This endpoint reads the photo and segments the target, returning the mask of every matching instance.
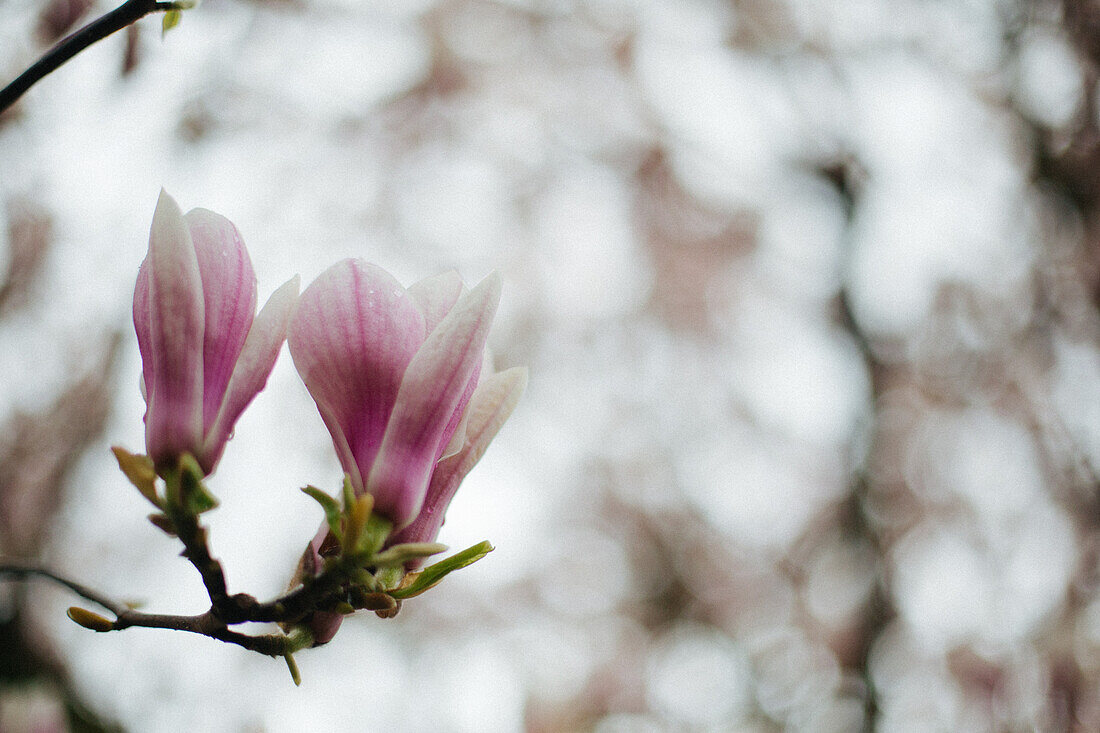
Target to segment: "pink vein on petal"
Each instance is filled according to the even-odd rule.
[[[147,446],[154,460],[181,453],[200,444],[202,432],[202,410],[204,306],[197,260],[190,237],[177,204],[163,190],[154,215],[148,259],[148,289],[142,291],[148,299],[149,321],[149,352],[152,357],[151,379],[147,381],[148,401],[146,424]]]
[[[290,327],[289,344],[295,364],[331,432],[346,472],[359,475],[359,492],[381,442],[400,387],[403,373],[424,340],[424,317],[403,286],[384,269],[360,260],[341,261],[324,272],[303,293]],[[354,467],[343,462],[354,457]]]
[[[487,335],[500,297],[501,281],[498,273],[493,273],[459,301],[427,339],[409,365],[400,389],[378,456],[367,478],[367,490],[375,497],[377,510],[388,515],[398,529],[413,519],[421,507],[433,467],[445,444],[445,433],[481,361]]]
[[[247,251],[235,225],[223,216],[204,209],[195,209],[184,215],[194,246],[204,293],[205,327],[203,354],[204,367],[203,427],[208,431],[215,421],[236,363],[249,332],[256,309],[257,295],[256,277]]]

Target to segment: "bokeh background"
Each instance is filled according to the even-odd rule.
[[[41,584],[0,586],[0,730],[259,731],[1024,731],[1100,730],[1100,122],[1100,3],[1076,0],[207,0],[162,40],[156,15],[88,50],[34,88],[0,123],[0,553],[40,561],[153,611],[201,612],[205,592],[174,544],[145,521],[146,505],[115,468],[108,445],[142,448],[140,365],[129,319],[131,290],[159,190],[231,217],[251,250],[262,299],[296,272],[307,283],[337,258],[361,255],[409,282],[454,267],[470,282],[497,268],[507,284],[491,343],[499,367],[530,365],[530,391],[455,501],[441,539],[456,549],[489,538],[498,550],[385,621],[366,613],[346,623],[332,645],[298,655],[305,682],[296,690],[282,663],[186,634],[145,630],[93,635],[64,618],[73,597]],[[285,352],[266,390],[245,415],[211,485],[223,503],[209,521],[233,591],[280,593],[321,515],[299,486],[338,486],[340,472],[327,435]],[[58,37],[112,6],[90,0],[4,0],[0,5],[0,80],[12,79]]]

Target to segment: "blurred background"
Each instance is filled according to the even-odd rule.
[[[361,613],[330,644],[298,656],[305,682],[296,690],[282,663],[196,636],[143,629],[94,635],[65,619],[73,597],[43,584],[0,584],[0,731],[274,731],[961,731],[1100,730],[1100,113],[1100,3],[1083,0],[207,0],[162,40],[155,15],[93,47],[41,82],[0,123],[0,554],[34,559],[150,611],[201,613],[205,591],[174,543],[146,522],[147,505],[118,472],[107,446],[143,447],[138,358],[129,305],[159,189],[232,218],[251,250],[262,300],[295,272],[307,283],[339,257],[364,256],[409,282],[454,267],[471,283],[497,268],[507,283],[491,342],[498,368],[530,365],[529,392],[456,499],[440,539],[457,549],[488,538],[498,550],[386,621]],[[325,429],[284,353],[267,388],[245,415],[211,485],[223,503],[210,517],[213,549],[226,565],[231,591],[278,595],[321,517],[299,486],[338,487],[341,474]],[[12,79],[59,37],[113,6],[96,0],[4,0],[0,5],[0,82]]]

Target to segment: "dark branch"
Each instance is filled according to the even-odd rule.
[[[295,650],[295,641],[281,634],[251,635],[239,633],[228,628],[228,624],[212,609],[205,613],[195,616],[144,613],[133,609],[83,585],[33,563],[13,560],[0,560],[0,577],[8,576],[24,580],[35,577],[44,578],[65,587],[79,596],[111,612],[116,618],[106,630],[121,630],[133,627],[169,629],[198,634],[243,647],[248,650],[271,656],[282,656]]]
[[[289,637],[280,634],[250,635],[233,631],[211,611],[197,616],[168,615],[164,614],[148,614],[127,609],[113,624],[113,630],[120,630],[131,627],[156,628],[183,631],[198,634],[243,647],[248,650],[271,656],[282,656],[292,649]]]
[[[213,608],[216,612],[224,613],[223,617],[229,623],[234,614],[230,608],[230,603],[224,571],[219,561],[212,556],[208,548],[206,528],[200,524],[196,516],[181,512],[173,512],[171,517],[178,536],[185,548],[183,554],[199,572],[206,588]]]
[[[209,551],[207,529],[199,520],[200,513],[216,504],[202,485],[201,469],[191,456],[185,455],[178,470],[167,474],[165,499],[155,496],[153,502],[164,509],[162,524],[184,544],[183,554],[200,573],[212,604],[207,612],[194,616],[151,614],[140,612],[35,564],[0,557],[0,577],[7,575],[22,579],[39,576],[59,584],[116,615],[114,621],[78,607],[68,609],[71,620],[98,633],[134,627],[172,629],[206,636],[267,655],[286,657],[294,677],[299,679],[290,655],[313,644],[314,638],[309,629],[310,616],[317,612],[352,613],[356,610],[373,610],[385,619],[395,615],[401,601],[385,589],[373,571],[371,561],[377,557],[383,563],[382,572],[401,559],[377,554],[391,525],[387,520],[372,517],[360,528],[366,544],[348,553],[326,559],[317,575],[308,573],[291,589],[272,601],[262,603],[249,594],[229,595],[222,565]],[[249,635],[230,630],[231,626],[253,622],[280,623],[288,634]],[[482,556],[487,549],[472,559],[461,559],[480,544],[455,556],[461,563],[441,571],[441,576]],[[406,550],[437,552],[434,545],[416,550]]]
[[[128,610],[126,606],[115,601],[83,585],[56,574],[34,563],[15,560],[0,560],[0,577],[7,575],[20,579],[37,576],[50,580],[67,588],[77,595],[119,616]]]
[[[43,56],[23,73],[0,91],[0,114],[12,105],[34,84],[55,70],[82,50],[153,12],[173,10],[179,7],[176,3],[153,0],[127,0],[127,2],[58,42]]]

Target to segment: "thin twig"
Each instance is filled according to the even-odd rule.
[[[176,2],[164,2],[156,0],[128,0],[123,4],[58,42],[37,61],[18,77],[0,91],[0,114],[12,105],[34,84],[55,70],[82,50],[153,12],[178,9]]]
[[[183,631],[198,634],[243,647],[248,650],[271,656],[282,656],[289,650],[288,637],[280,634],[249,635],[233,631],[211,611],[195,616],[160,614],[148,614],[128,609],[119,615],[113,626],[113,630],[120,630],[131,627],[156,628]]]
[[[198,634],[243,647],[248,650],[271,656],[281,656],[293,650],[289,637],[279,634],[249,635],[233,631],[213,610],[194,616],[166,614],[151,614],[138,611],[111,599],[102,594],[32,562],[5,559],[0,561],[0,575],[24,579],[37,577],[49,580],[70,590],[79,596],[111,612],[117,617],[108,630],[121,630],[134,627],[168,629]]]
[[[332,558],[317,575],[304,577],[301,583],[274,600],[263,603],[245,593],[229,595],[222,566],[209,550],[207,529],[200,521],[195,506],[206,506],[209,501],[195,501],[202,496],[201,468],[188,456],[178,473],[171,473],[166,480],[166,498],[157,504],[164,507],[167,520],[184,546],[183,554],[200,573],[211,602],[210,610],[197,616],[150,614],[138,611],[32,562],[0,558],[0,576],[9,575],[21,578],[40,577],[57,583],[114,614],[116,619],[112,621],[84,609],[70,608],[69,615],[75,622],[91,630],[104,632],[136,627],[171,629],[203,635],[267,655],[287,657],[298,650],[313,645],[314,638],[308,629],[310,615],[318,612],[350,613],[360,609],[374,610],[385,618],[393,617],[401,602],[386,593],[365,566],[374,555],[364,556],[364,552],[377,552],[390,525],[384,520],[367,524],[374,527],[370,549]],[[249,622],[274,622],[293,629],[287,634],[248,635],[233,631],[228,627]]]
[[[339,564],[280,597],[263,604],[248,594],[224,595],[206,613],[195,616],[152,614],[137,611],[98,592],[32,562],[0,558],[0,577],[6,575],[21,579],[37,577],[49,580],[70,590],[79,596],[109,611],[116,616],[112,631],[132,627],[175,629],[208,636],[266,654],[279,654],[280,635],[252,636],[230,631],[229,626],[245,623],[271,623],[296,624],[315,610],[328,610],[346,595],[344,587],[350,573],[350,566]],[[217,561],[204,552],[206,560],[216,565]],[[205,578],[207,573],[197,564]]]
[[[118,616],[129,610],[124,604],[118,603],[100,593],[74,581],[61,576],[32,562],[5,559],[0,561],[0,576],[8,575],[21,579],[37,576],[50,580],[69,589],[77,595],[105,609]]]

